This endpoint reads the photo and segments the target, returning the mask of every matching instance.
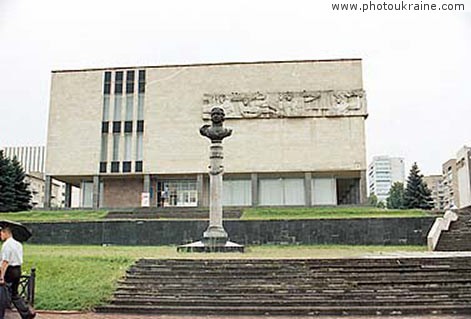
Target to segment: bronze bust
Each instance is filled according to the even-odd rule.
[[[212,125],[204,124],[200,129],[200,134],[210,139],[212,143],[221,143],[224,138],[230,136],[232,133],[232,129],[224,128],[223,123],[225,119],[225,114],[223,109],[219,107],[215,107],[211,109],[211,117]]]

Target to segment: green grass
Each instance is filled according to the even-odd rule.
[[[245,210],[241,218],[245,220],[269,220],[292,219],[312,219],[335,218],[367,218],[402,217],[417,217],[432,216],[429,212],[422,210],[392,210],[369,207],[313,207],[311,208],[250,208]]]
[[[187,253],[177,253],[175,246],[142,247],[120,246],[72,246],[30,245],[26,244],[25,249],[25,263],[22,271],[28,271],[31,267],[35,267],[37,275],[36,288],[36,308],[51,310],[88,310],[107,301],[112,296],[118,279],[123,277],[126,269],[136,260],[140,258],[167,258],[194,259],[209,258],[214,259],[297,258],[351,258],[374,254],[413,253],[426,251],[426,246],[349,246],[331,245],[309,246],[252,246],[246,248],[247,252],[243,254],[237,253],[225,254],[221,253],[209,254]]]
[[[63,210],[41,211],[33,210],[29,211],[10,213],[0,213],[0,219],[5,219],[14,221],[25,222],[50,222],[73,221],[89,221],[98,220],[104,218],[108,212],[106,211],[80,210]]]

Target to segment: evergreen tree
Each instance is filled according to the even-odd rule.
[[[5,157],[4,156],[3,151],[0,150],[0,212],[14,211],[16,209],[15,200],[14,177],[13,166],[12,168],[11,160]]]
[[[420,171],[416,163],[414,163],[410,171],[409,176],[407,182],[407,186],[404,195],[404,205],[406,208],[410,208],[429,209],[433,208],[433,204],[431,196],[431,192],[426,185],[423,180],[423,175],[420,174]]]
[[[403,183],[399,182],[395,182],[392,186],[389,192],[389,196],[386,201],[387,203],[387,208],[392,209],[403,209],[405,205],[404,204],[404,187]]]
[[[32,197],[31,192],[29,189],[29,183],[25,179],[26,175],[24,170],[19,161],[15,157],[11,162],[13,171],[15,195],[16,211],[30,210],[32,207],[30,203]]]

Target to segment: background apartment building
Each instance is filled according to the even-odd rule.
[[[388,197],[391,186],[396,182],[405,183],[405,176],[404,159],[399,157],[379,156],[375,156],[368,167],[368,172],[369,194],[374,194],[378,197],[378,202],[385,202]]]
[[[358,204],[366,200],[365,120],[367,116],[365,93],[363,89],[361,59],[337,60],[232,63],[53,71],[52,76],[46,163],[46,182],[53,178],[81,188],[81,205],[85,207],[134,207],[143,205],[186,206],[208,207],[209,201],[209,179],[207,175],[209,142],[199,135],[199,128],[209,121],[209,113],[212,107],[221,106],[226,112],[226,126],[233,129],[233,135],[224,140],[224,205],[239,206],[296,206]],[[168,193],[162,200],[162,192]]]
[[[456,164],[456,159],[451,159],[446,162],[442,164],[442,186],[444,197],[444,208],[447,209],[454,207],[458,207],[459,203],[459,192],[457,171]]]
[[[12,159],[16,157],[22,166],[26,174],[26,181],[30,184],[29,188],[32,194],[31,205],[35,208],[40,208],[44,206],[45,196],[45,178],[44,174],[45,170],[45,161],[46,153],[45,146],[16,146],[14,147],[6,147],[2,148],[5,157]],[[51,207],[64,207],[65,203],[65,184],[55,180],[51,180]]]
[[[443,176],[441,175],[431,175],[427,176],[424,176],[423,180],[431,192],[431,196],[433,200],[434,210],[439,210],[441,211],[445,209],[445,194],[443,182]]]

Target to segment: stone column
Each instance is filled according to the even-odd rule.
[[[94,175],[96,176],[93,176],[93,188],[92,201],[92,205],[93,209],[98,209],[100,205],[99,206],[100,198],[100,179],[98,175]]]
[[[310,172],[306,172],[304,175],[304,179],[305,197],[305,205],[308,207],[312,206],[312,173]]]
[[[68,183],[65,183],[65,208],[71,208],[72,198],[72,185]]]
[[[51,206],[51,196],[52,184],[52,180],[51,176],[47,175],[45,177],[45,187],[44,204],[44,208],[50,208]]]
[[[221,143],[212,143],[210,147],[210,170],[209,174],[210,178],[210,211],[209,213],[210,221],[208,229],[203,233],[203,241],[205,241],[212,245],[224,244],[227,240],[228,236],[223,227],[223,210],[222,206],[223,178],[223,168],[222,164],[223,156],[223,148]]]
[[[203,174],[199,173],[198,175],[197,173],[197,180],[196,184],[197,192],[197,207],[202,207],[204,206],[203,201],[203,181],[204,177]]]
[[[252,173],[251,176],[251,185],[252,203],[252,207],[254,207],[258,206],[258,199],[259,195],[258,184],[258,174],[256,173]]]

